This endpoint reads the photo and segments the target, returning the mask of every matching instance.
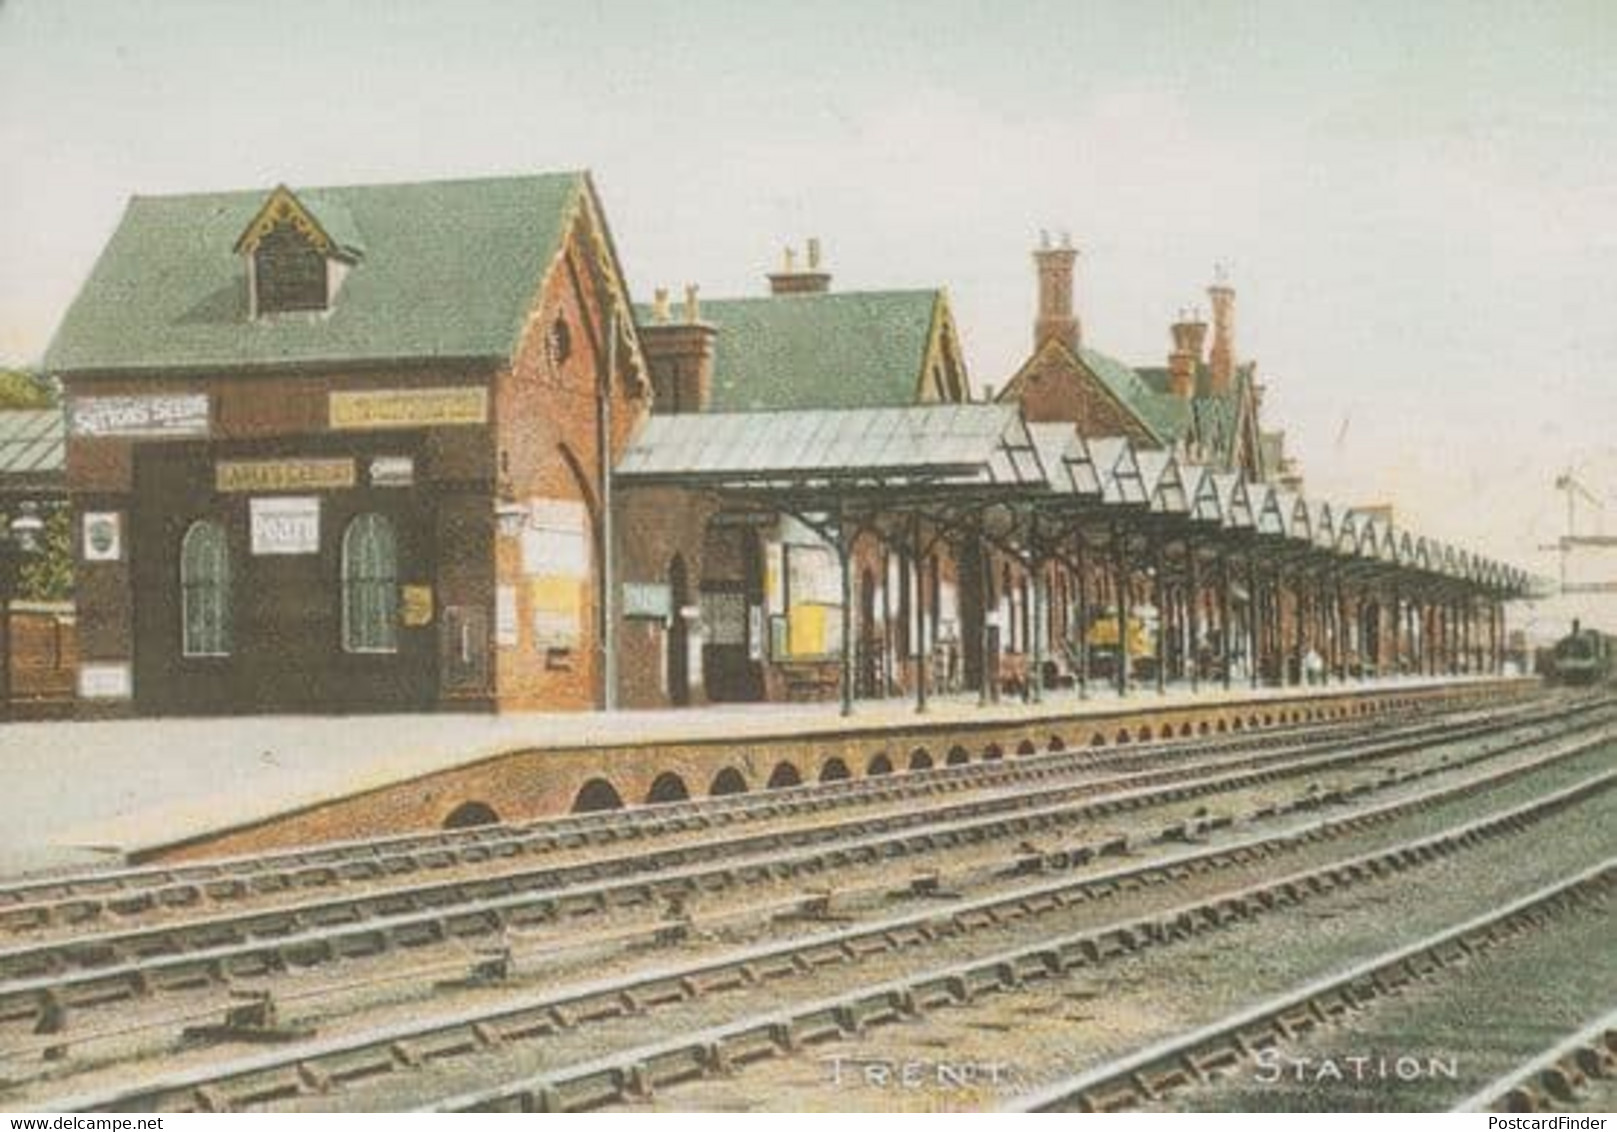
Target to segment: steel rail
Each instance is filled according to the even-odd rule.
[[[1042,883],[964,903],[945,911],[898,917],[782,943],[771,943],[705,959],[422,1021],[415,1021],[160,1078],[135,1088],[61,1098],[43,1107],[82,1110],[155,1110],[188,1103],[211,1110],[267,1103],[416,1065],[420,1062],[552,1034],[581,1025],[783,975],[857,961],[864,955],[893,950],[1142,887],[1271,857],[1294,847],[1334,837],[1438,804],[1457,789],[1452,787],[1316,825],[1078,879]],[[1179,908],[1034,946],[967,966],[974,979],[1006,970],[1043,969],[1051,954],[1065,956],[1063,963],[1094,962],[1240,918],[1287,906],[1348,881],[1385,876],[1515,830],[1617,785],[1616,769],[1513,808],[1430,836],[1221,894]],[[961,986],[960,971],[950,967],[945,982]],[[1486,789],[1480,782],[1462,789]]]
[[[486,882],[506,889],[503,894],[478,896],[482,881],[440,884],[224,917],[0,951],[0,1023],[32,1020],[51,1006],[101,1006],[130,997],[224,980],[235,974],[263,975],[287,967],[465,939],[613,907],[644,906],[663,896],[820,873],[843,864],[887,860],[1045,830],[1105,816],[1258,785],[1349,763],[1387,757],[1388,749],[1413,742],[1400,740],[1345,754],[1307,757],[1296,763],[1230,774],[1221,768],[1188,783],[1112,793],[1093,801],[1041,806],[1009,816],[947,816],[915,829],[869,834],[867,823],[840,824],[826,847],[791,848],[748,859],[732,839],[706,843],[701,863],[656,872],[657,855],[589,862]],[[610,877],[613,867],[636,870],[625,880]]]
[[[1288,839],[1296,831],[1247,839],[1252,843],[1277,841],[1276,853],[1300,843],[1359,829],[1421,809],[1467,797],[1541,771],[1581,754],[1603,740],[1596,738],[1558,748],[1527,763],[1513,765],[1303,830],[1302,836]],[[1378,790],[1405,785],[1430,776],[1462,770],[1473,763],[1486,761],[1493,756],[1485,754],[1458,762],[1436,763],[1397,777],[1386,777],[1343,792],[1340,797],[1310,794],[1283,806],[1260,807],[1241,820],[1253,822],[1295,811],[1309,811]],[[956,879],[956,883],[974,883],[1077,868],[1094,862],[1098,855],[1092,846],[1065,847],[1056,850],[1020,852],[1010,868],[977,870]],[[193,1012],[153,1021],[69,1035],[76,1046],[209,1017],[209,1013]],[[1234,817],[1221,817],[1164,829],[1156,841],[1167,842],[1236,825]],[[1209,862],[1194,854],[1185,866],[1177,856],[1168,862],[1176,867],[1166,879],[1177,880],[1191,872],[1205,872]],[[644,928],[617,934],[619,944],[639,939],[654,943],[660,928]],[[429,969],[445,973],[466,968],[464,959],[453,965],[445,960],[429,967],[411,966],[416,978]],[[777,901],[769,910],[777,914],[802,909],[803,899]],[[717,920],[759,913],[755,904],[749,908],[727,909]],[[412,976],[395,973],[384,978],[363,979],[357,985],[367,986]],[[36,1053],[61,1042],[53,1037],[37,1043]],[[1205,855],[1222,868],[1219,848]],[[1096,896],[1109,895],[1104,876]],[[15,1051],[16,1056],[28,1056],[28,1048]],[[1233,846],[1239,859],[1242,845]],[[1145,876],[1154,876],[1147,865]]]
[[[1553,910],[1564,908],[1591,894],[1599,897],[1617,887],[1617,858],[1610,858],[1567,879],[1558,881],[1505,906],[1268,999],[1187,1034],[1179,1035],[1014,1099],[1008,1111],[1112,1111],[1159,1098],[1168,1091],[1202,1082],[1285,1038],[1361,1009],[1365,1003],[1466,961],[1479,948]]]
[[[1298,897],[1353,883],[1454,851],[1466,838],[1484,836],[1479,827],[1301,875],[1281,882],[1098,932],[1091,932],[897,980],[600,1058],[583,1064],[445,1098],[428,1111],[551,1111],[593,1108],[620,1101],[648,1099],[658,1087],[697,1079],[807,1044],[858,1034],[873,1026],[916,1017],[927,1010],[967,1002],[981,994],[1000,992],[1090,966],[1107,957],[1194,934],[1255,913],[1250,901],[1290,894],[1281,885],[1292,884]],[[1162,1044],[1030,1097],[1029,1109],[1048,1110],[1109,1084],[1133,1081],[1161,1065],[1185,1079],[1210,1065],[1185,1065],[1188,1054],[1246,1029],[1275,1021],[1330,994],[1355,992],[1400,968],[1414,974],[1419,960],[1444,964],[1443,950],[1554,904],[1617,888],[1617,858],[1611,860],[1464,924],[1302,988],[1186,1038]],[[1153,1092],[1176,1079],[1171,1075],[1153,1084]]]
[[[1453,1112],[1526,1112],[1549,1111],[1560,1105],[1573,1103],[1591,1078],[1617,1075],[1617,1009],[1593,1021],[1533,1059],[1508,1071],[1453,1107]]]
[[[1412,717],[1423,727],[1485,714],[1473,705],[1429,705],[1361,717],[1280,725],[1251,730],[1094,748],[1082,746],[881,776],[807,784],[771,791],[694,799],[585,814],[546,817],[517,824],[397,834],[317,844],[307,847],[168,865],[148,865],[34,878],[0,885],[0,918],[14,906],[34,917],[43,903],[62,905],[73,920],[119,910],[124,894],[135,893],[132,912],[154,904],[137,894],[149,889],[172,885],[168,900],[182,904],[200,899],[229,899],[260,885],[273,890],[291,885],[374,879],[392,868],[437,868],[480,862],[528,849],[575,848],[645,838],[855,804],[895,803],[939,793],[1017,784],[1038,775],[1131,762],[1145,764],[1192,741],[1205,751],[1255,749],[1278,745],[1302,733],[1327,743],[1333,736],[1381,733]],[[1510,713],[1549,716],[1567,707],[1547,709],[1532,699],[1510,704]],[[413,851],[420,855],[414,866],[398,858]],[[27,925],[27,920],[10,917],[0,922]],[[74,911],[75,896],[84,906]]]
[[[21,931],[61,923],[76,926],[107,916],[136,916],[152,910],[231,901],[293,889],[357,883],[532,854],[648,840],[747,822],[777,820],[857,805],[890,805],[946,793],[1016,786],[1029,781],[1103,769],[1115,764],[1147,766],[1184,746],[1182,738],[1101,748],[1079,747],[894,774],[536,820],[529,823],[320,843],[306,848],[172,865],[100,870],[0,884],[0,927]],[[1319,722],[1224,734],[1215,742],[1198,736],[1200,752],[1259,750],[1280,746],[1304,731],[1311,746],[1389,731],[1409,714],[1421,719],[1412,729],[1440,730],[1444,722],[1480,717],[1485,713],[1469,708],[1433,717],[1414,712],[1330,721],[1324,734]],[[1529,718],[1556,714],[1531,702],[1513,705],[1513,711]]]
[[[900,830],[965,817],[1032,809],[1054,799],[1095,796],[1123,787],[1193,778],[1305,757],[1320,746],[1344,755],[1354,752],[1325,744],[1307,744],[1266,754],[1247,753],[1074,782],[1008,795],[994,795],[968,802],[863,818],[857,817],[734,838],[689,842],[649,852],[641,848],[628,855],[593,859],[589,863],[516,870],[433,883],[400,886],[360,896],[319,899],[206,919],[193,919],[178,927],[167,925],[86,936],[93,964],[105,965],[109,947],[154,947],[166,933],[191,929],[208,935],[239,924],[239,934],[250,934],[253,919],[261,919],[276,934],[286,933],[286,913],[314,917],[342,913],[357,901],[371,899],[397,912],[401,903],[440,906],[447,891],[463,902],[529,888],[556,887],[574,880],[594,880],[673,867],[762,848],[767,851],[832,841],[851,833],[865,835],[884,830]],[[1435,733],[1449,740],[1503,731],[1497,724],[1486,721],[1464,725],[1458,731],[1450,724],[1357,741],[1359,745],[1409,743]],[[65,946],[52,941],[0,949],[0,977],[19,978],[16,968],[26,955],[59,946],[69,956],[82,939]]]

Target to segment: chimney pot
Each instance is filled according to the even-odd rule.
[[[695,323],[699,321],[700,313],[698,294],[699,288],[695,283],[685,285],[685,318],[687,323]]]
[[[653,314],[654,320],[659,323],[666,323],[670,321],[670,313],[669,294],[667,288],[658,288],[654,291]]]
[[[825,293],[829,289],[830,275],[821,267],[821,246],[818,237],[808,238],[806,248],[805,265],[800,271],[795,249],[790,246],[785,247],[783,270],[767,274],[771,295],[792,295]]]

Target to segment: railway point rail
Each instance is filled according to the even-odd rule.
[[[743,751],[769,751],[773,745],[893,732],[909,739],[934,733],[941,744],[963,731],[1073,720],[1080,724],[1198,709],[1438,693],[1445,689],[1478,692],[1497,677],[1437,679],[1405,678],[1301,688],[1140,690],[1120,699],[1114,691],[1094,689],[1087,698],[1052,693],[1044,702],[979,705],[974,697],[941,698],[924,717],[902,701],[865,702],[851,719],[839,716],[834,704],[719,705],[671,711],[566,714],[307,717],[287,716],[14,724],[0,736],[0,755],[11,773],[0,801],[0,877],[143,858],[166,846],[200,845],[227,831],[272,826],[283,816],[424,782],[519,755],[526,759],[587,753],[645,759],[656,746],[705,745],[716,761]],[[389,828],[358,826],[355,833],[400,832],[426,824],[403,816]],[[540,816],[530,812],[502,814],[507,821]]]

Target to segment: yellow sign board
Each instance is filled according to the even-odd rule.
[[[318,459],[222,461],[216,465],[216,490],[220,492],[268,492],[346,489],[354,487],[356,482],[355,460],[343,458]]]
[[[481,386],[455,386],[435,388],[331,392],[328,401],[329,427],[335,430],[371,430],[436,426],[485,424],[488,419],[488,390]]]
[[[403,585],[400,590],[400,615],[402,624],[406,627],[423,627],[432,623],[434,612],[434,599],[432,586],[427,585]]]

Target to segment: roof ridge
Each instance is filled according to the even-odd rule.
[[[290,181],[278,181],[268,186],[241,186],[212,190],[165,193],[136,192],[128,194],[127,201],[162,201],[185,202],[232,197],[255,198],[266,196],[283,186],[300,198],[312,193],[384,190],[388,189],[420,187],[443,187],[530,182],[555,179],[581,179],[589,175],[588,168],[519,174],[340,183],[313,185],[300,185]]]

